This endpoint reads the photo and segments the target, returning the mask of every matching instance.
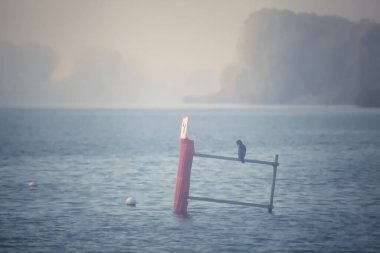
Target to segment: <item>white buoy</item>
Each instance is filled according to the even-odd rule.
[[[36,187],[37,185],[38,184],[34,181],[30,181],[26,184],[30,187]]]
[[[136,199],[133,197],[128,197],[126,200],[126,205],[132,206],[136,206]]]

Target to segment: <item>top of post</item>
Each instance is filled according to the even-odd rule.
[[[187,134],[188,120],[188,116],[185,116],[183,117],[182,118],[181,130],[180,139],[187,139]]]

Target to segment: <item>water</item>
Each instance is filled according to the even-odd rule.
[[[310,250],[322,252],[341,251],[380,252],[380,110],[349,107],[256,107],[251,109],[133,110],[29,110],[0,109],[0,252],[180,252],[261,252]],[[275,154],[279,155],[278,179],[276,186],[273,214],[268,214],[266,209],[193,201],[189,201],[189,218],[172,215],[172,208],[178,158],[180,119],[185,114],[190,116],[189,137],[195,140],[196,151],[202,153],[235,156],[237,149],[235,141],[242,138],[247,147],[247,158],[273,161]],[[191,195],[267,204],[269,199],[272,167],[209,159],[195,158],[192,170]],[[128,196],[133,196],[138,200],[135,208],[126,206],[125,201]],[[38,183],[35,187],[26,185],[31,181]]]

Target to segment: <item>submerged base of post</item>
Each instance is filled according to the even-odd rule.
[[[190,182],[191,170],[194,152],[194,141],[189,139],[181,139],[178,168],[177,173],[176,188],[174,197],[174,201],[173,212],[176,214],[187,214],[188,198],[189,194]]]

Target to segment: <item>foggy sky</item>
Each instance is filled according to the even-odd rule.
[[[165,107],[180,106],[183,96],[208,94],[219,91],[224,68],[239,59],[238,41],[241,36],[245,21],[252,12],[265,8],[287,9],[299,12],[313,12],[325,15],[338,15],[354,21],[364,18],[380,21],[380,1],[243,1],[225,1],[221,0],[209,1],[71,1],[26,0],[22,1],[0,1],[0,106],[29,107],[148,107],[156,106]]]

